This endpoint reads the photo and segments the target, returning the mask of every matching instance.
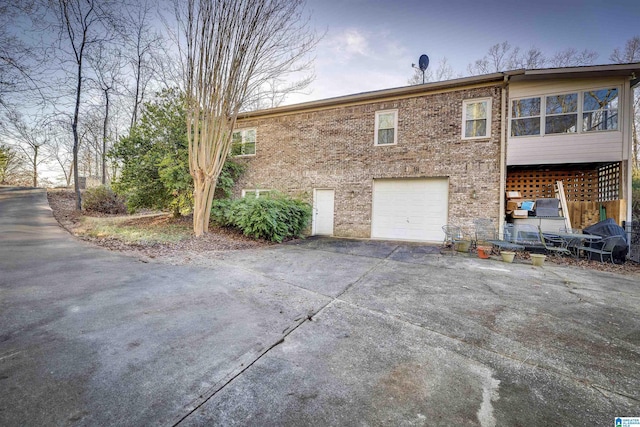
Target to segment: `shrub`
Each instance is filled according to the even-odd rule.
[[[214,222],[222,226],[229,226],[239,229],[245,235],[255,238],[278,242],[282,242],[285,238],[299,237],[307,226],[311,217],[311,205],[302,201],[277,194],[266,197],[254,198],[245,198],[228,201],[223,200],[215,201],[212,207],[211,217]]]
[[[82,200],[83,208],[87,211],[108,214],[121,214],[126,213],[126,208],[123,199],[117,195],[109,188],[105,186],[101,186],[85,190]]]
[[[231,209],[233,204],[233,200],[229,199],[214,199],[212,203],[211,215],[210,220],[219,226],[228,227],[233,226],[233,223],[231,219]]]

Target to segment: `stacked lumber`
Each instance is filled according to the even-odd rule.
[[[603,202],[583,202],[567,201],[568,211],[572,221],[572,228],[583,229],[600,221],[600,206],[604,207],[607,218],[612,218],[617,224],[621,224],[626,215],[626,199]]]

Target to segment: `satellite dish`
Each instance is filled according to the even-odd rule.
[[[429,64],[429,57],[425,54],[424,54],[420,56],[419,61],[419,66],[420,70],[424,72],[427,68]]]

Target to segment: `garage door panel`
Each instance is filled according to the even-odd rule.
[[[374,181],[372,224],[372,238],[407,240],[438,241],[442,239],[441,227],[447,222],[448,204],[448,179],[386,179]]]

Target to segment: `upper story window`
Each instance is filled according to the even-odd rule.
[[[397,143],[397,110],[389,110],[387,111],[377,111],[375,117],[375,145],[389,145]]]
[[[566,133],[582,133],[618,129],[618,99],[619,91],[616,87],[609,89],[600,89],[573,93],[559,94],[512,100],[511,105],[511,136],[533,136]]]
[[[256,151],[256,129],[240,129],[233,132],[232,136],[232,140],[231,155],[236,156],[255,155]]]
[[[577,107],[578,93],[572,93],[568,94],[546,96],[545,134],[566,133],[573,133],[577,132]]]
[[[512,101],[512,109],[511,136],[540,135],[541,100],[538,96],[537,98],[529,98]]]
[[[583,122],[582,127],[585,132],[604,130],[618,130],[618,89],[602,89],[598,90],[588,91],[583,93]]]
[[[491,98],[482,98],[484,99],[463,100],[463,139],[484,138],[488,138],[490,135],[491,121]]]

